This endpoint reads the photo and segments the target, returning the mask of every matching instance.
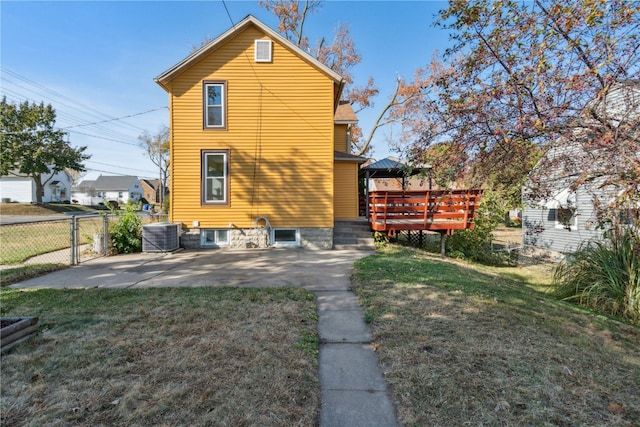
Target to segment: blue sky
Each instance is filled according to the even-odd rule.
[[[226,1],[229,17],[222,1],[44,1],[39,2],[3,0],[0,4],[0,92],[11,102],[31,101],[51,103],[58,113],[57,127],[68,129],[71,146],[87,146],[92,157],[86,164],[88,172],[84,179],[94,179],[99,175],[127,174],[151,178],[157,177],[156,169],[138,146],[138,136],[145,130],[155,133],[168,122],[167,95],[152,79],[188,55],[192,47],[208,37],[213,38],[231,27],[230,17],[236,23],[250,13],[273,28],[277,28],[278,20],[258,5],[257,1]],[[410,80],[415,69],[426,65],[436,50],[442,51],[449,45],[448,32],[432,26],[434,15],[447,4],[437,1],[327,1],[319,12],[308,19],[305,32],[312,43],[324,36],[331,40],[336,25],[347,23],[362,61],[354,70],[356,84],[364,84],[371,75],[380,91],[373,108],[358,115],[365,135],[392,92],[397,74]],[[393,153],[388,150],[389,131],[381,131],[374,140],[372,157],[379,159]]]

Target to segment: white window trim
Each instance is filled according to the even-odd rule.
[[[300,230],[297,228],[288,228],[285,227],[281,228],[271,228],[270,238],[272,245],[278,247],[287,246],[291,247],[296,246],[300,246]],[[292,231],[291,230],[295,231],[295,241],[277,242],[275,238],[276,231],[281,231],[286,230]]]
[[[230,238],[231,230],[227,229],[212,229],[206,228],[208,229],[200,229],[200,245],[204,247],[213,247],[228,246],[230,243]],[[211,243],[205,241],[205,236],[207,232],[214,232],[215,239],[214,237],[215,242]],[[227,236],[226,240],[222,241],[219,240],[219,231],[226,231],[226,236]]]
[[[229,205],[229,154],[228,150],[203,150],[201,157],[201,174],[202,204],[207,205]],[[224,166],[223,175],[223,184],[224,196],[222,200],[207,200],[207,193],[208,177],[206,169],[207,161],[207,157],[210,155],[218,155],[223,156],[223,162]]]
[[[222,81],[209,81],[211,82],[204,81],[203,100],[204,113],[203,111],[204,127],[206,129],[226,129],[226,82]],[[208,94],[207,96],[209,86],[217,86],[221,87],[221,125],[209,125],[209,115]]]

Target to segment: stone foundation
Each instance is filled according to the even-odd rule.
[[[243,229],[235,228],[229,230],[230,234],[230,238],[229,245],[220,247],[237,248],[265,248],[273,246],[270,240],[270,230],[263,228],[253,228]],[[333,228],[300,228],[300,247],[310,249],[323,250],[332,249],[333,245]],[[200,228],[193,228],[189,229],[183,228],[181,238],[181,244],[184,248],[191,249],[198,249],[215,248],[215,246],[200,246]]]

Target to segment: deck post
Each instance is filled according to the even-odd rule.
[[[446,231],[444,232],[440,232],[441,239],[440,240],[440,256],[444,258],[446,253],[446,238],[447,234]]]

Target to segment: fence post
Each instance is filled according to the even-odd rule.
[[[79,223],[80,219],[79,217],[74,215],[73,219],[75,223],[75,232],[76,254],[75,258],[76,264],[80,264],[80,246],[81,242],[80,235],[80,227]]]
[[[75,265],[75,234],[76,236],[75,229],[75,216],[72,216],[70,222],[70,265]]]
[[[108,256],[109,243],[108,228],[108,215],[105,214],[103,217],[103,252],[104,256]]]

